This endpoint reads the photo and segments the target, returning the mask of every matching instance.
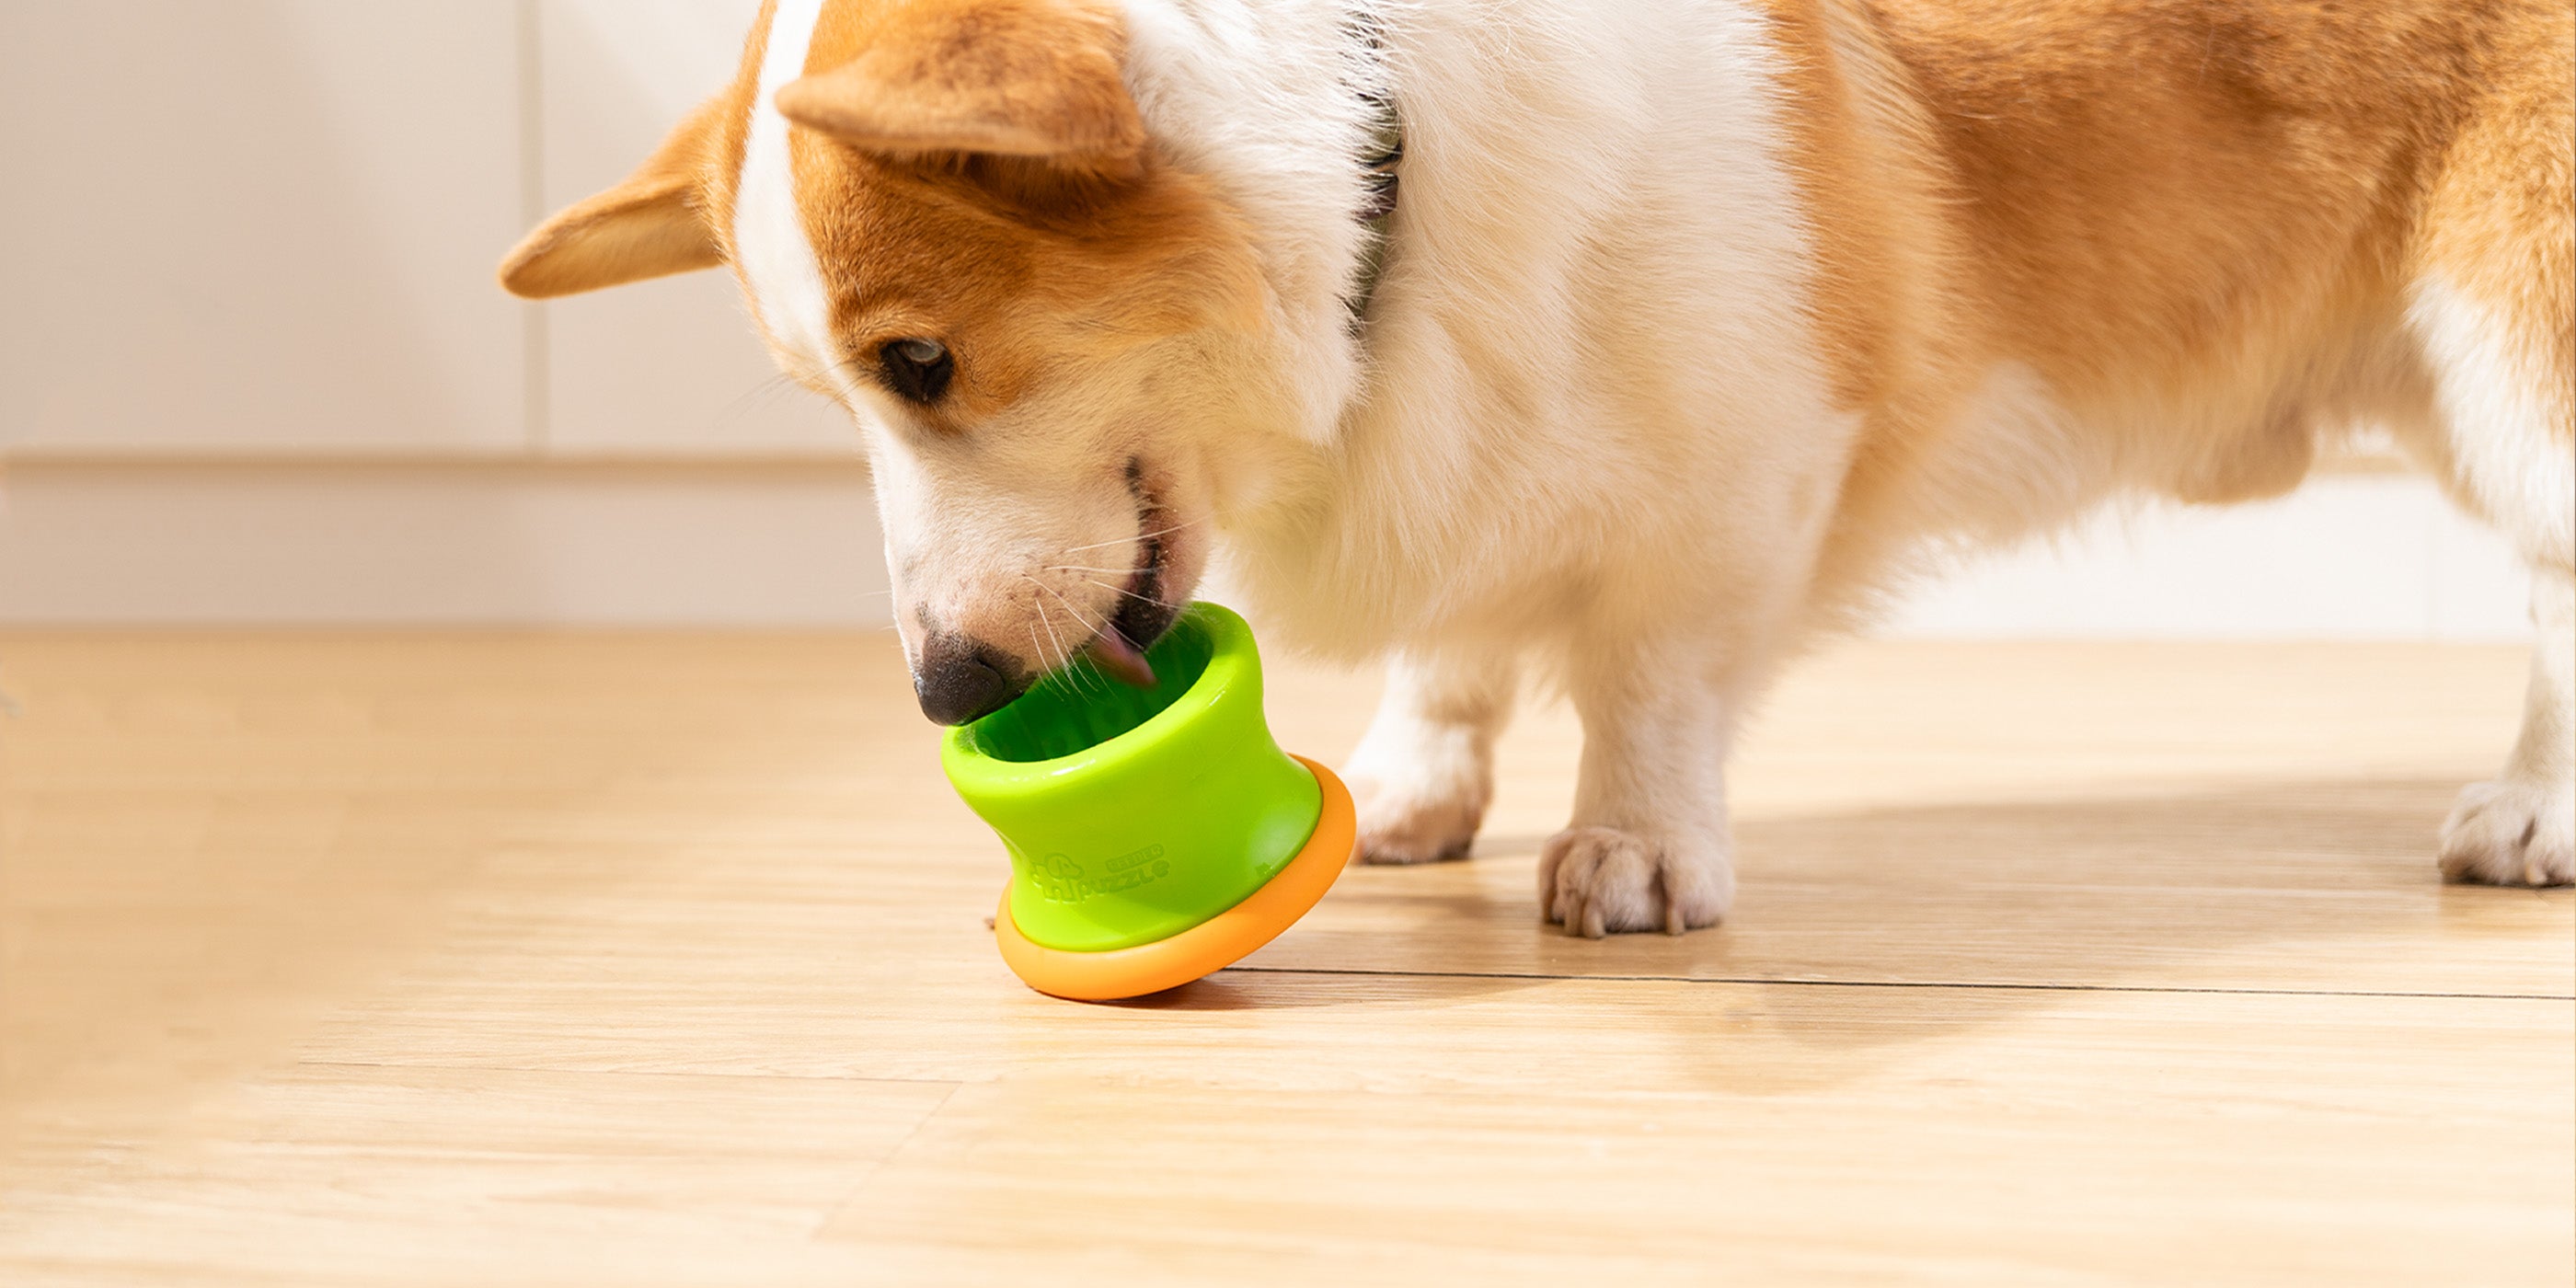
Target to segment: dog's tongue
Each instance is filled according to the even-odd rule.
[[[1154,671],[1145,657],[1114,628],[1096,636],[1088,650],[1091,660],[1110,676],[1137,688],[1152,688],[1156,682]]]

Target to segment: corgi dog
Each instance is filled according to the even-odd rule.
[[[1384,704],[1350,764],[1369,858],[1404,863],[1465,855],[1491,794],[1493,741],[1528,670],[1561,684],[1585,729],[1575,814],[1540,856],[1541,913],[1575,935],[1686,930],[1719,922],[1734,896],[1725,778],[1731,727],[1785,661],[1816,640],[1865,625],[1890,592],[1949,552],[2051,529],[2122,496],[2216,503],[2280,495],[2355,426],[2381,426],[2466,509],[2502,530],[2530,564],[2539,633],[2522,736],[2498,778],[2468,788],[2439,838],[2438,870],[2455,880],[2540,886],[2576,880],[2576,216],[2570,213],[2576,7],[2554,0],[1300,0],[770,0],[730,85],[687,119],[630,179],[549,219],[506,259],[502,283],[535,299],[729,265],[783,369],[849,411],[868,446],[902,640],[928,717],[968,722],[1079,656],[1129,677],[1213,568],[1266,630],[1314,653],[1390,665]]]

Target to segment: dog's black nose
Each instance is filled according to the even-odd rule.
[[[969,636],[941,633],[930,636],[925,643],[914,675],[917,696],[924,714],[936,724],[954,726],[969,723],[1006,705],[1024,689],[1017,664],[1009,657]]]

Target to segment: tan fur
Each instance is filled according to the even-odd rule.
[[[2449,254],[2549,340],[2544,363],[2567,372],[2566,69],[2544,56],[2566,27],[2564,7],[2418,0],[2340,7],[2188,0],[2132,5],[2063,0],[1779,0],[1776,17],[1800,73],[1791,79],[1819,229],[1820,308],[1844,368],[1885,360],[1873,377],[1844,377],[1869,425],[1825,559],[1826,605],[1852,609],[1883,576],[1882,563],[1928,525],[1990,540],[2056,522],[2098,495],[2130,487],[2203,503],[2277,495],[2304,478],[2321,437],[2423,393],[2387,351],[2420,263]],[[2090,434],[2067,445],[2016,444],[2017,451],[2076,456],[2081,480],[2062,497],[1983,498],[1957,479],[1962,458],[1991,456],[1961,402],[1997,362],[2026,363]]]
[[[1093,10],[990,0],[970,5],[841,3],[827,7],[802,79],[780,93],[780,109],[814,127],[793,140],[797,188],[828,284],[845,352],[865,355],[892,338],[936,335],[961,355],[959,386],[936,419],[950,429],[972,424],[1017,401],[1050,364],[1102,359],[1122,349],[1210,325],[1244,325],[1259,314],[1262,289],[1242,228],[1197,180],[1142,146],[1134,108],[1115,78],[1122,31]],[[728,210],[739,163],[712,172],[710,207]],[[728,102],[747,102],[761,52],[755,47]],[[970,65],[956,62],[958,48],[978,50]],[[958,80],[962,67],[993,79]]]
[[[2473,76],[2485,91],[2460,107],[2457,129],[2428,173],[2411,269],[2440,272],[2473,297],[2525,323],[2528,362],[2559,377],[2562,411],[2576,405],[2567,381],[2576,377],[2576,207],[2571,207],[2571,155],[2576,145],[2576,93],[2570,90],[2570,62],[2576,58],[2576,6],[2536,1],[2504,7],[2514,20],[2502,24],[2474,55]],[[2576,441],[2576,417],[2560,416],[2550,426],[2560,442]]]
[[[1016,400],[1050,363],[1104,359],[1121,349],[1239,318],[1258,308],[1259,282],[1232,218],[1194,180],[1149,158],[1131,179],[1116,181],[1014,173],[1009,161],[954,157],[896,158],[809,147],[799,154],[799,186],[844,216],[813,229],[849,349],[863,353],[896,336],[935,334],[966,356],[959,395],[938,413],[943,425],[966,426]]]
[[[503,287],[523,297],[543,299],[597,290],[659,276],[719,266],[731,261],[732,187],[741,167],[748,108],[773,0],[768,0],[753,32],[734,83],[687,115],[638,169],[619,185],[565,209],[538,226],[506,258],[499,273]]]
[[[1925,494],[1925,477],[1939,459],[1944,429],[1956,420],[1991,354],[1982,326],[1960,324],[1988,311],[1974,293],[1965,238],[1951,214],[1958,203],[1954,173],[1943,161],[1911,71],[1891,54],[1862,0],[1770,0],[1785,58],[1786,126],[1801,145],[1796,176],[1814,216],[1814,309],[1843,406],[1865,417],[1865,441],[1845,476],[1838,536],[1821,555],[1816,579],[1826,590],[1812,609],[1819,626],[1846,624],[1864,611],[1893,554],[1911,544],[1937,502]],[[1991,540],[2022,521],[1969,521]]]
[[[823,68],[782,89],[778,105],[788,118],[863,149],[893,153],[958,153],[1082,160],[1096,167],[1125,170],[1144,143],[1144,127],[1120,77],[1125,34],[1114,12],[1039,0],[974,0],[958,4],[850,4],[829,9],[815,36],[809,67]]]
[[[526,298],[551,298],[721,265],[725,256],[705,210],[713,141],[720,136],[723,102],[703,105],[674,129],[651,159],[623,183],[562,211],[530,234],[505,260],[499,276],[504,288]]]
[[[2505,371],[2452,372],[2446,401],[2462,396],[2510,399],[2515,375],[2533,379],[2537,429],[2563,466],[2576,435],[2576,262],[2576,209],[2571,209],[2571,136],[2576,136],[2576,89],[2570,86],[2571,50],[2576,50],[2576,6],[2544,2],[2501,5],[2510,18],[2473,52],[2470,67],[2477,90],[2462,106],[2456,129],[2427,170],[2415,238],[2408,249],[2406,273],[2411,281],[2457,296],[2456,303],[2492,315]],[[2401,425],[2401,438],[2465,508],[2501,526],[2538,568],[2565,571],[2576,564],[2576,535],[2555,524],[2533,528],[2515,476],[2522,449],[2509,435],[2433,431]]]

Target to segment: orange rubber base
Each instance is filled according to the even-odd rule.
[[[1271,941],[1310,910],[1336,880],[1357,849],[1355,809],[1347,788],[1328,768],[1302,757],[1295,757],[1315,775],[1322,790],[1322,808],[1315,830],[1302,850],[1272,878],[1238,904],[1206,922],[1164,940],[1109,951],[1083,952],[1048,948],[1028,940],[1012,920],[1007,890],[995,921],[995,932],[1004,963],[1027,984],[1041,993],[1072,1000],[1105,1001],[1132,998],[1181,986],[1232,964]]]

